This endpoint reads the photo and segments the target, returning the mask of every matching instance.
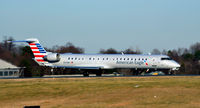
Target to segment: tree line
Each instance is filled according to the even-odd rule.
[[[43,67],[38,65],[32,58],[34,58],[34,57],[31,50],[29,46],[16,45],[12,43],[8,42],[9,41],[13,41],[14,39],[15,38],[11,37],[4,36],[3,40],[0,44],[0,58],[13,64],[20,67],[25,67],[24,70],[24,77],[33,77],[46,75],[55,74],[59,75],[60,74],[68,74],[79,73],[79,71],[73,69],[69,69],[59,68],[54,69],[53,74],[49,67]],[[161,51],[157,49],[153,49],[151,53],[152,54],[164,54],[169,56],[181,64],[181,67],[177,74],[200,74],[200,43],[198,42],[192,45],[188,48],[181,48],[170,50],[165,50]],[[59,46],[57,45],[50,48],[45,48],[46,50],[50,52],[63,53],[85,53],[84,48],[83,48],[76,46],[69,42],[68,42],[64,45]],[[106,49],[100,49],[99,53],[104,54],[118,54],[122,53],[127,54],[141,54],[142,52],[138,49],[135,50],[131,48],[126,49],[122,51],[119,51],[113,48],[110,48]]]

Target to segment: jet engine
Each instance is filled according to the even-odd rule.
[[[50,62],[56,62],[60,61],[60,54],[56,53],[51,53],[53,54],[49,54],[45,56],[44,55],[44,60]]]

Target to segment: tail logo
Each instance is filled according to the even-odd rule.
[[[43,58],[46,54],[47,56],[45,49],[38,43],[29,43],[29,45],[35,57],[35,60],[39,62],[45,62]]]

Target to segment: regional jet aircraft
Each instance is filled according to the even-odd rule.
[[[32,38],[31,39],[27,39],[22,41],[11,41],[14,42],[24,42],[28,43],[34,55],[34,60],[41,66],[47,66],[55,68],[61,67],[62,68],[73,68],[81,70],[99,70],[96,74],[97,76],[101,76],[102,72],[102,70],[109,69],[126,69],[126,68],[148,72],[150,70],[178,70],[180,66],[176,61],[172,60],[169,56],[165,55],[157,55],[129,54],[77,54],[67,53],[63,54],[47,52],[41,45],[38,40],[39,39]],[[86,71],[82,71],[84,76],[88,76],[90,74]]]

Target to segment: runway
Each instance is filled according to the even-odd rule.
[[[171,77],[182,76],[200,76],[200,75],[142,75],[132,76],[128,76],[118,75],[116,76],[112,74],[102,74],[102,76],[97,76],[94,74],[90,74],[90,76],[86,77],[85,77],[81,74],[74,74],[72,75],[45,75],[42,77],[0,77],[0,79],[33,79],[38,78],[36,79],[51,78],[95,78],[99,77],[99,78],[103,77],[101,78],[105,77],[103,78],[110,77],[158,77],[163,76],[161,77],[166,77],[173,76]]]

